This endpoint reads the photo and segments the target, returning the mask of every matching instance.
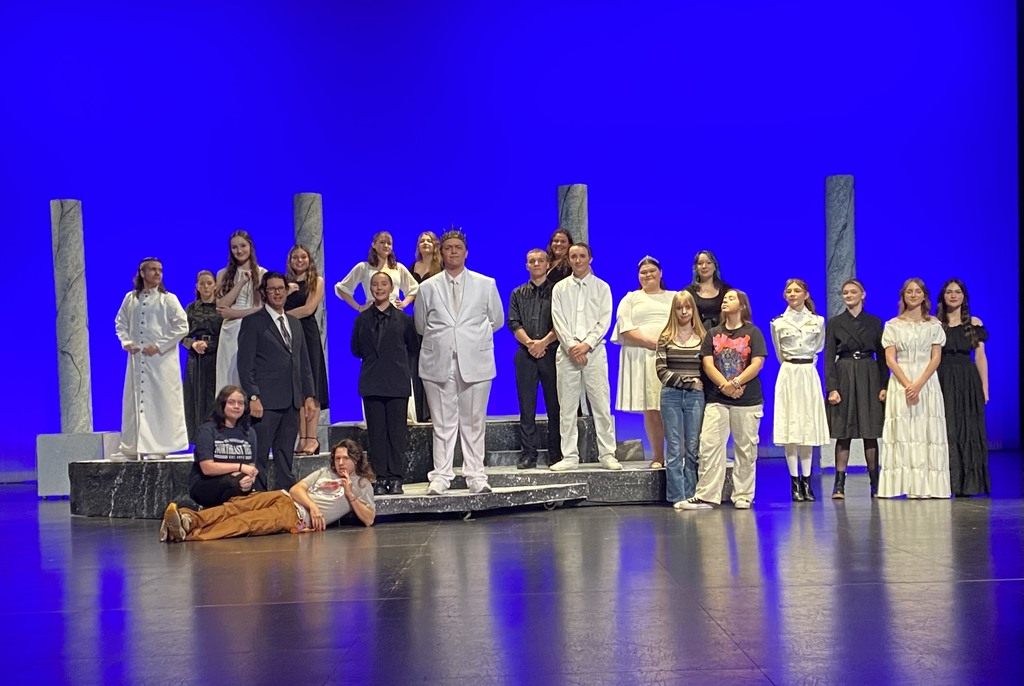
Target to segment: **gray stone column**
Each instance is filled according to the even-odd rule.
[[[840,294],[842,283],[856,276],[855,235],[855,185],[853,175],[832,175],[825,178],[826,270],[826,320],[841,313],[845,307]],[[863,442],[858,440],[851,444],[850,465],[861,466],[866,464],[863,454]],[[833,440],[829,445],[821,447],[821,467],[833,467],[835,463],[834,448],[835,444]]]
[[[850,175],[834,175],[826,177],[826,270],[827,312],[826,319],[841,313],[844,307],[840,292],[842,284],[856,275],[855,243],[855,208],[854,177]]]
[[[81,202],[77,200],[50,200],[54,272],[57,312],[56,322],[61,419],[62,433],[87,433],[93,431],[93,421],[91,401],[91,377],[82,216]]]
[[[295,240],[296,244],[306,246],[312,251],[312,255],[318,274],[324,277],[324,287],[329,295],[330,286],[324,272],[324,264],[322,195],[318,193],[298,193],[293,196],[293,213]],[[324,365],[329,369],[327,357],[326,306],[326,293],[315,315],[319,327],[324,353]],[[318,437],[323,451],[327,449],[327,428],[330,424],[329,410],[322,410],[320,414]]]
[[[586,184],[572,184],[558,186],[558,206],[559,222],[558,227],[568,230],[574,242],[589,242],[588,209],[588,193]]]

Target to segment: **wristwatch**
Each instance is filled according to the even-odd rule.
[[[260,400],[259,395],[255,394],[250,394],[249,399],[250,403],[253,402]]]

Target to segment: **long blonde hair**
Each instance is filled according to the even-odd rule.
[[[426,236],[430,239],[433,247],[433,251],[430,258],[427,276],[432,276],[439,273],[442,269],[440,249],[440,241],[437,235],[431,231],[424,231],[418,235],[415,254],[415,262],[423,261],[423,257],[419,247],[420,239]]]
[[[700,340],[704,339],[707,333],[700,319],[694,298],[689,291],[684,290],[678,292],[674,295],[668,320],[659,337],[659,342],[668,343],[674,339],[679,329],[678,318],[676,314],[676,309],[679,305],[688,304],[691,310],[692,328]]]

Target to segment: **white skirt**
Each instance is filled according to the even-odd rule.
[[[638,412],[660,409],[661,390],[663,386],[657,376],[656,365],[656,352],[642,347],[623,345],[620,349],[618,385],[615,409],[619,411]]]
[[[814,364],[796,364],[784,362],[781,366],[775,388],[774,425],[773,440],[776,445],[791,444],[809,446],[820,446],[829,444],[829,433],[821,382]]]

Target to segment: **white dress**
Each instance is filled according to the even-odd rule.
[[[187,316],[176,296],[152,289],[143,291],[136,297],[134,291],[127,293],[115,319],[116,334],[122,345],[130,343],[141,348],[154,343],[159,349],[159,354],[149,356],[141,352],[129,354],[124,384],[120,452],[126,455],[165,454],[187,450],[188,442],[185,420],[180,361],[177,346],[189,331]]]
[[[219,392],[226,385],[240,385],[237,367],[238,339],[242,318],[224,319],[218,342],[216,380],[216,391]],[[255,295],[253,282],[248,282],[241,288],[235,301],[229,309],[236,310],[244,310],[252,308],[255,302]],[[254,282],[259,284],[267,270],[259,266],[259,273]],[[248,273],[248,270],[239,270],[236,274],[236,281],[244,273]],[[218,275],[217,280],[219,284],[223,273],[223,269]]]
[[[943,395],[937,374],[932,373],[920,393],[918,403],[912,406],[907,404],[904,388],[893,373],[888,382],[880,458],[879,497],[890,497],[907,494],[912,497],[929,497],[950,498],[951,492],[947,435]],[[911,382],[920,377],[930,360],[932,346],[945,344],[945,333],[936,318],[917,323],[895,318],[886,322],[882,338],[883,348],[895,347],[897,362]]]
[[[658,294],[648,294],[641,290],[631,292],[620,301],[616,316],[616,323],[611,340],[620,345],[618,388],[616,399],[616,409],[620,411],[641,412],[647,410],[659,410],[662,385],[656,373],[656,351],[629,344],[620,335],[626,331],[636,330],[650,337],[657,338],[667,324],[675,292],[669,291]]]
[[[788,308],[783,314],[771,321],[771,335],[776,354],[781,364],[775,387],[773,440],[776,445],[822,446],[830,443],[822,384],[816,368],[817,356],[824,348],[825,332],[825,319],[805,309],[798,311]],[[814,360],[810,363],[792,363],[788,360]]]

